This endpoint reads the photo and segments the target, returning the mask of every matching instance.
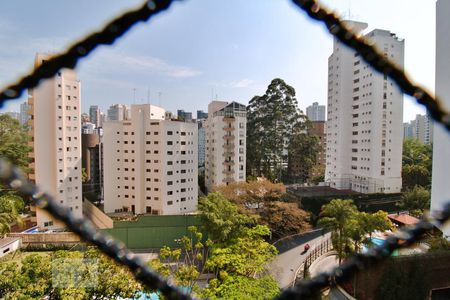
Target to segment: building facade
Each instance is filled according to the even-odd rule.
[[[101,121],[100,110],[98,106],[96,105],[92,105],[94,106],[90,106],[89,110],[90,122],[96,125],[96,127],[101,127]]]
[[[21,124],[21,125],[25,125],[29,122],[28,121],[30,118],[29,113],[28,115],[29,106],[27,102],[22,102],[20,106],[20,115],[19,120]]]
[[[319,105],[318,102],[314,102],[312,105],[307,107],[306,110],[306,114],[309,120],[312,121],[325,121],[325,109],[326,109],[325,105]]]
[[[192,122],[192,112],[186,112],[183,110],[177,110],[177,113],[178,119],[188,122]]]
[[[312,178],[319,176],[324,175],[326,162],[326,132],[325,134],[326,122],[324,121],[313,121],[308,131],[308,134],[317,137],[319,141],[319,150],[317,153],[317,159],[316,164],[310,173],[309,177]]]
[[[408,123],[403,123],[404,129],[404,139],[416,139],[425,144],[432,144],[433,140],[433,123],[430,116],[428,114],[424,115],[420,115],[418,114],[414,120],[412,120]]]
[[[85,170],[86,180],[83,184],[83,194],[88,195],[89,192],[89,200],[101,200],[103,193],[103,145],[101,141],[101,136],[99,130],[94,130],[91,132],[82,132],[82,168]],[[98,197],[92,197],[93,193]]]
[[[207,119],[208,115],[209,114],[201,110],[197,110],[197,120]]]
[[[53,78],[43,82],[36,88],[29,91],[29,97],[28,101],[30,117],[29,123],[32,140],[30,144],[33,149],[30,155],[32,161],[30,165],[31,173],[28,177],[45,191],[53,195],[60,205],[67,206],[76,217],[82,217],[82,192],[81,185],[82,181],[81,164],[81,137],[80,84],[75,72],[71,70],[64,69]],[[36,213],[37,223],[40,228],[64,228],[65,226],[43,210],[37,207]],[[45,54],[36,54],[35,68],[51,57]]]
[[[198,127],[198,166],[200,167],[204,167],[205,165],[205,149],[206,145],[205,132],[205,125],[206,120],[202,119],[204,120],[199,120],[197,121]]]
[[[450,10],[450,2],[445,0],[438,0],[436,4],[436,82],[435,93],[440,98],[445,109],[448,111],[450,110],[450,61],[448,58],[450,51],[450,37],[448,33],[450,30],[450,18],[447,17]],[[450,200],[450,191],[448,179],[448,170],[450,170],[450,145],[449,132],[442,125],[436,125],[434,129],[433,156],[432,182],[431,189],[431,212],[437,212],[441,210],[446,202]],[[442,229],[445,236],[450,237],[450,224],[447,223]]]
[[[401,191],[402,184],[401,177],[403,120],[403,95],[396,85],[384,75],[376,72],[361,59],[358,54],[348,48],[335,39],[332,54],[329,58],[328,83],[327,144],[325,181],[329,182],[330,186],[339,189],[348,189],[363,193],[395,193]],[[404,40],[397,38],[392,32],[376,29],[365,35],[373,41],[386,57],[397,63],[401,68],[404,64]],[[354,29],[363,30],[368,26],[364,23],[350,22]]]
[[[234,102],[213,101],[208,106],[208,118],[205,123],[205,136],[206,140],[205,153],[205,184],[208,191],[211,191],[213,186],[227,184],[233,182],[246,181],[246,108],[244,105]]]
[[[116,104],[111,106],[110,106],[107,112],[107,120],[110,121],[120,121],[125,120],[130,118],[129,114],[130,112],[130,107],[126,105]]]
[[[111,121],[105,123],[103,136],[105,165],[104,166],[104,209],[106,213],[130,211],[136,214],[172,215],[195,212],[197,208],[198,194],[197,143],[197,124],[165,119],[165,109],[144,103],[144,105],[131,105],[130,119],[121,121]]]

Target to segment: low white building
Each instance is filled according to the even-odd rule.
[[[0,240],[0,257],[2,257],[8,254],[9,253],[13,252],[20,248],[21,244],[21,238],[17,237],[6,237],[1,239]]]
[[[105,192],[104,209],[106,213],[129,211],[138,214],[171,215],[188,213],[196,211],[198,198],[197,138],[197,124],[165,119],[165,109],[153,105],[131,105],[130,120],[105,122],[103,139],[104,151],[104,188]]]

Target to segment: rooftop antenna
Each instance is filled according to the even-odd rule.
[[[137,104],[135,103],[136,99],[136,88],[133,88],[133,104]]]
[[[148,87],[147,96],[147,104],[150,104],[150,87]]]
[[[161,99],[162,93],[160,90],[158,93],[158,105],[161,106]]]

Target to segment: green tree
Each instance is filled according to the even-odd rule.
[[[0,299],[42,299],[47,297],[51,299],[103,299],[134,298],[143,288],[133,277],[131,273],[125,268],[116,264],[113,260],[102,254],[97,250],[92,248],[85,252],[71,251],[57,251],[51,254],[32,254],[28,255],[20,261],[20,265],[14,262],[0,263]],[[79,275],[75,277],[66,276],[75,273]],[[97,280],[89,286],[90,280]],[[86,263],[84,259],[90,259]]]
[[[430,202],[431,196],[429,190],[421,186],[417,185],[412,188],[407,190],[403,193],[401,201],[398,204],[399,207],[404,210],[408,210],[410,214],[419,217],[423,215],[424,211],[430,209]]]
[[[16,223],[22,226],[22,219],[20,215],[24,208],[24,203],[22,198],[13,193],[9,192],[2,195],[0,195],[0,237],[10,232],[12,223]]]
[[[204,228],[210,238],[215,242],[223,243],[228,241],[234,237],[239,236],[245,227],[255,223],[254,218],[248,216],[240,213],[237,206],[229,201],[220,193],[211,193],[206,197],[199,198],[198,206],[200,218],[205,226]]]
[[[178,249],[172,249],[169,247],[163,247],[160,252],[159,258],[150,261],[150,266],[164,276],[173,281],[176,285],[184,287],[189,291],[195,293],[199,291],[199,288],[197,284],[199,277],[203,274],[205,263],[208,259],[210,250],[213,245],[212,241],[208,239],[203,243],[203,234],[194,226],[190,226],[188,229],[190,236],[183,236],[180,241],[182,248]]]
[[[274,183],[265,178],[247,182],[234,182],[227,185],[221,185],[213,187],[213,191],[221,193],[225,198],[238,205],[244,210],[253,207],[259,208],[262,204],[282,200],[286,193],[286,189],[283,183]]]
[[[266,270],[266,265],[276,256],[277,252],[276,248],[267,242],[262,238],[269,235],[271,230],[266,226],[258,225],[251,228],[243,228],[239,236],[230,240],[225,246],[217,245],[212,249],[210,257],[206,263],[206,268],[214,273],[217,277],[219,273],[224,271],[230,274],[235,274],[250,277],[254,277],[259,275]]]
[[[305,124],[306,116],[299,110],[294,88],[285,83],[282,79],[276,78],[271,81],[264,95],[260,96],[256,96],[251,99],[247,108],[247,171],[248,175],[262,176],[263,175],[271,180],[277,179],[281,181],[281,177],[283,170],[283,166],[287,159],[285,152],[288,148],[294,133],[294,128],[298,130]]]
[[[0,156],[6,159],[16,166],[21,167],[24,172],[28,171],[28,165],[30,161],[28,155],[28,154],[31,149],[28,145],[29,137],[26,130],[19,122],[19,121],[7,115],[0,115]]]
[[[403,189],[410,189],[417,185],[429,188],[431,183],[432,165],[432,149],[430,145],[426,145],[415,139],[406,139],[403,143],[402,173]]]
[[[337,253],[340,265],[342,259],[346,257],[348,251],[347,250],[350,246],[352,233],[350,230],[350,224],[354,225],[351,220],[356,218],[358,211],[352,200],[333,199],[330,203],[323,205],[320,214],[319,225],[326,229],[331,230],[331,236],[334,249]]]
[[[310,222],[310,214],[304,210],[300,209],[297,203],[276,201],[267,203],[261,208],[258,210],[259,216],[258,223],[268,226],[272,233],[272,238],[278,238],[307,231],[312,229]]]
[[[288,163],[287,180],[291,182],[301,182],[303,183],[311,180],[310,175],[313,168],[317,162],[317,154],[320,150],[320,146],[318,137],[307,134],[302,125],[295,131],[289,144],[288,151]]]
[[[273,299],[279,294],[280,290],[276,281],[270,276],[264,276],[260,278],[251,278],[243,276],[234,276],[224,275],[222,280],[214,279],[210,281],[208,287],[202,293],[202,298],[207,299],[240,299],[244,300],[263,299]]]

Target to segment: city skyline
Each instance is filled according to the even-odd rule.
[[[214,1],[175,3],[171,10],[147,24],[136,26],[125,39],[110,49],[102,47],[76,69],[82,82],[82,111],[87,112],[90,105],[99,105],[103,112],[112,104],[147,103],[149,94],[151,104],[162,106],[173,112],[180,108],[190,111],[205,110],[208,103],[214,99],[239,102],[245,104],[255,95],[263,94],[270,80],[276,77],[282,78],[296,89],[300,107],[304,111],[307,106],[316,101],[323,105],[326,101],[326,64],[333,40],[322,26],[310,21],[287,1],[258,3],[254,1],[239,3],[240,12],[236,12],[237,3]],[[28,3],[31,10],[21,10],[25,0],[6,4],[0,13],[1,19],[0,49],[0,84],[4,85],[14,79],[11,74],[24,73],[29,67],[36,52],[62,50],[72,41],[97,28],[112,16],[140,1],[105,4],[101,2],[89,3],[92,11],[86,10],[87,2],[81,1],[76,4],[60,4],[54,1],[43,1],[38,8]],[[405,68],[414,80],[425,84],[430,90],[434,90],[434,3],[425,3],[418,1],[399,1],[395,3],[380,0],[375,4],[368,1],[340,1],[322,1],[328,6],[344,13],[351,9],[350,18],[371,24],[370,30],[374,28],[388,29],[408,41],[406,46]],[[408,121],[425,111],[406,99],[404,121]],[[19,101],[5,105],[4,110],[19,110]],[[426,21],[420,24],[405,16],[418,14]],[[51,14],[44,22],[36,22],[39,13]],[[24,18],[12,18],[19,10]],[[60,12],[71,10],[70,17]],[[66,21],[68,26],[55,26]],[[203,26],[204,21],[212,26]]]

